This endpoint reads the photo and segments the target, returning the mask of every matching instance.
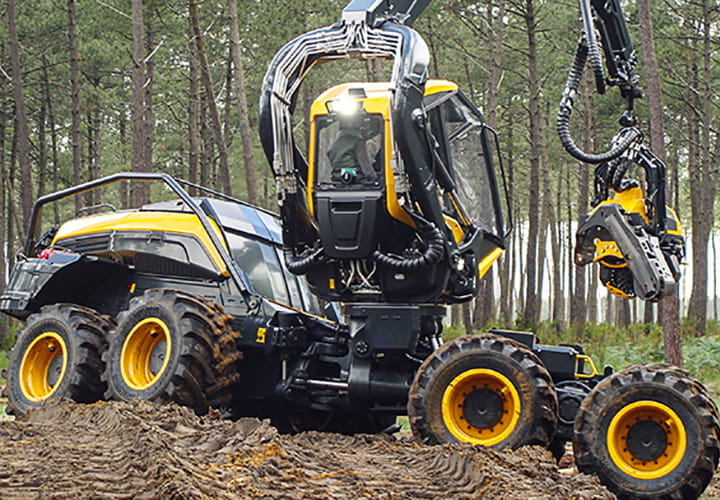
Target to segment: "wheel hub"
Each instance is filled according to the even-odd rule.
[[[164,340],[162,340],[156,344],[152,350],[150,357],[149,364],[149,370],[153,376],[158,374],[161,370],[163,366],[166,356],[167,342]]]
[[[47,382],[50,387],[54,388],[59,381],[62,375],[64,359],[64,355],[62,353],[53,357],[52,361],[50,363],[47,375]]]
[[[628,449],[633,456],[642,461],[652,461],[657,459],[662,456],[665,451],[668,442],[665,429],[659,424],[651,420],[645,420],[634,424],[628,432],[627,437],[627,445]]]
[[[500,420],[503,415],[503,399],[494,391],[484,388],[474,390],[466,396],[463,406],[463,415],[469,424],[480,429],[486,429],[495,426]]]

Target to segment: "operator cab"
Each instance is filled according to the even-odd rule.
[[[375,258],[378,250],[397,255],[408,255],[407,241],[412,241],[418,228],[414,213],[432,197],[437,213],[422,213],[423,217],[438,222],[445,241],[461,255],[459,259],[467,268],[455,282],[436,265],[423,270],[416,283],[402,272],[366,272],[378,278],[362,280],[369,293],[375,284],[389,301],[395,296],[408,297],[408,289],[457,290],[448,295],[466,296],[476,293],[477,283],[503,251],[506,232],[503,214],[506,197],[499,187],[494,165],[498,165],[494,132],[485,125],[481,114],[453,83],[445,80],[430,80],[426,83],[423,103],[426,119],[421,123],[423,139],[410,146],[419,151],[432,174],[419,183],[412,179],[394,140],[392,110],[394,96],[389,82],[371,83],[346,83],[327,90],[316,99],[310,110],[310,135],[307,189],[307,204],[318,225],[321,244],[327,257],[347,261]],[[320,284],[316,291],[329,298],[334,298],[330,290]]]

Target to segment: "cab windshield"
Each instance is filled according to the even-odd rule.
[[[382,186],[384,145],[383,136],[383,115],[363,112],[356,116],[344,117],[333,114],[317,117],[317,152],[315,161],[316,177],[315,181],[318,189],[375,189]]]

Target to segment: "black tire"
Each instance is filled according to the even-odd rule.
[[[192,408],[199,415],[207,413],[209,407],[222,407],[231,404],[232,387],[238,380],[237,362],[241,357],[235,341],[239,335],[231,329],[232,317],[224,313],[221,307],[202,298],[186,292],[167,289],[152,289],[130,301],[129,308],[118,316],[118,326],[110,335],[106,358],[106,369],[104,377],[108,384],[107,398],[125,401],[140,399],[161,403],[174,402]]]
[[[557,421],[557,401],[550,374],[530,349],[512,340],[489,334],[465,336],[445,344],[426,359],[419,369],[409,392],[408,415],[413,435],[422,442],[432,444],[463,442],[491,447],[496,449],[515,448],[530,444],[548,446],[553,438]]]
[[[72,304],[56,304],[45,306],[28,318],[25,328],[18,334],[16,343],[9,353],[9,362],[4,374],[7,381],[5,394],[8,398],[7,413],[22,415],[49,399],[67,397],[81,403],[92,403],[102,398],[106,386],[101,380],[104,366],[101,357],[107,346],[107,336],[114,323],[112,319],[89,308]]]
[[[575,423],[574,453],[577,466],[581,472],[596,474],[607,487],[623,498],[696,499],[708,485],[718,465],[720,428],[717,408],[704,387],[685,370],[662,364],[632,366],[609,377],[598,384],[582,404]]]

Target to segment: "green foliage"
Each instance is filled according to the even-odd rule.
[[[454,325],[446,326],[443,329],[442,337],[444,341],[449,341],[459,337],[466,334],[465,330],[462,326]]]
[[[691,339],[683,345],[683,350],[684,368],[688,369],[693,375],[703,381],[716,381],[720,380],[720,336],[714,335]]]
[[[16,337],[17,327],[11,327],[8,332],[6,336],[0,340],[0,352],[6,351],[14,345]]]
[[[2,370],[6,369],[8,364],[7,353],[6,351],[0,351],[0,386],[1,386],[5,384],[5,379],[2,375]],[[3,410],[1,409],[0,409],[1,412]]]

